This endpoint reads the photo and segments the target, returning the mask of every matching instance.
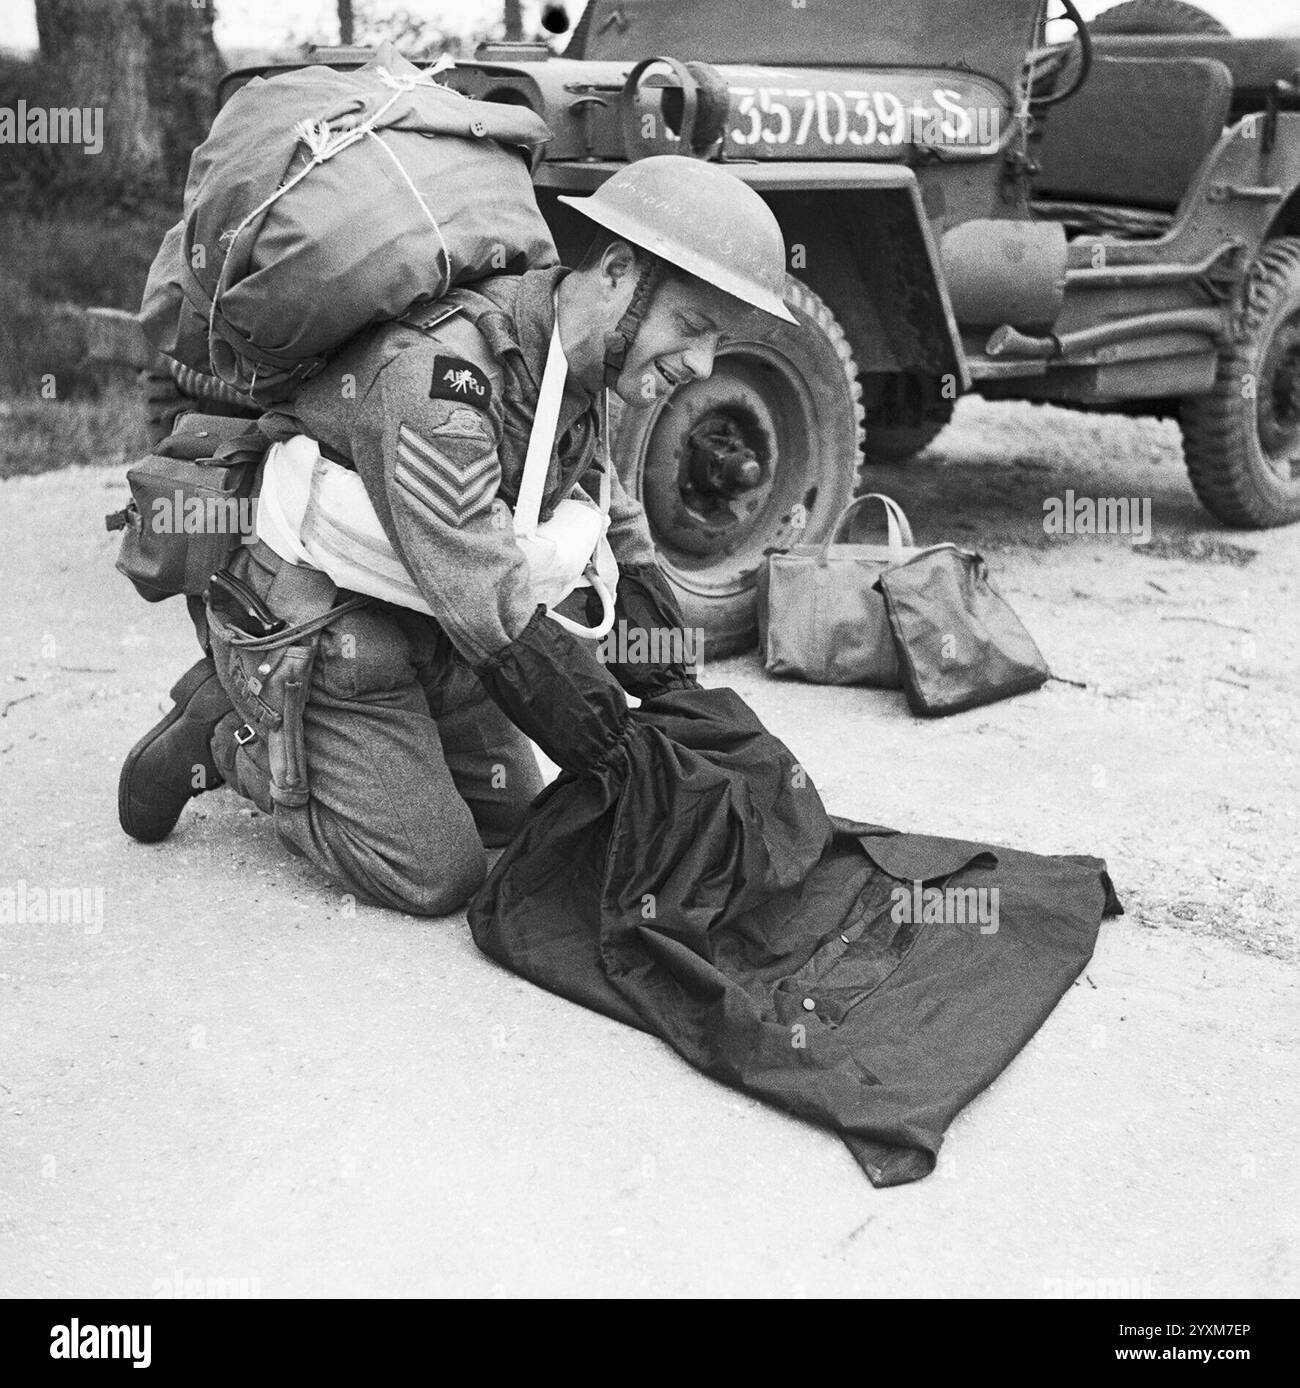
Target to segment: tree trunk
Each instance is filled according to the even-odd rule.
[[[338,0],[337,6],[339,25],[339,43],[344,46],[351,46],[354,42],[354,34],[355,30],[354,21],[353,0]]]
[[[35,0],[40,52],[56,73],[62,98],[68,104],[102,111],[103,150],[85,167],[83,179],[124,198],[180,196],[191,150],[205,137],[215,110],[215,88],[223,67],[212,36],[214,5],[195,6],[175,0]]]
[[[522,0],[505,0],[504,7],[505,39],[509,41],[520,41],[523,37],[523,23]]]

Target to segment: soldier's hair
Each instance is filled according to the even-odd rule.
[[[597,268],[607,248],[616,241],[630,246],[637,260],[637,275],[644,266],[647,252],[624,237],[601,228],[590,243],[577,267],[578,271],[589,271]],[[689,285],[696,281],[694,276],[663,260],[658,260],[660,274],[655,278],[660,285],[671,280]]]
[[[581,271],[593,270],[599,263],[607,248],[616,241],[629,245],[640,263],[645,253],[638,247],[624,238],[601,228],[592,239],[577,268]]]

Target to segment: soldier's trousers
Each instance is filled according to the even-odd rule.
[[[296,807],[273,802],[267,748],[259,736],[246,741],[238,713],[220,723],[212,741],[213,758],[228,784],[272,817],[282,842],[315,864],[343,890],[382,905],[421,915],[449,914],[463,906],[486,877],[486,848],[508,843],[543,783],[531,745],[489,698],[439,627],[425,616],[377,601],[338,618],[322,631],[303,718],[303,736],[310,793],[306,804]],[[300,621],[303,575],[260,543],[241,549],[230,570],[252,588],[277,616]],[[224,668],[216,633],[212,636],[219,674]]]

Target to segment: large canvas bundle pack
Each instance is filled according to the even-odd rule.
[[[151,269],[141,313],[146,334],[162,353],[268,403],[286,396],[348,339],[372,323],[393,319],[463,282],[559,263],[555,247],[532,192],[530,168],[550,132],[539,116],[523,107],[471,100],[440,84],[385,45],[367,66],[348,73],[317,66],[252,81],[229,100],[191,160],[182,219],[167,235]]]

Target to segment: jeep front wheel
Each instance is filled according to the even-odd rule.
[[[749,648],[756,637],[755,576],[766,550],[824,538],[852,494],[861,458],[863,410],[855,362],[845,334],[825,303],[801,282],[788,277],[785,301],[799,323],[790,326],[771,319],[756,336],[726,344],[716,355],[711,377],[678,388],[671,396],[644,409],[624,409],[614,449],[620,471],[644,506],[661,565],[679,597],[687,625],[704,629],[707,655],[720,656]]]
[[[1268,244],[1252,266],[1245,290],[1245,310],[1239,335],[1221,348],[1214,387],[1208,395],[1185,398],[1180,409],[1186,463],[1195,492],[1205,507],[1224,524],[1240,528],[1265,528],[1300,520],[1300,237],[1281,237]]]

